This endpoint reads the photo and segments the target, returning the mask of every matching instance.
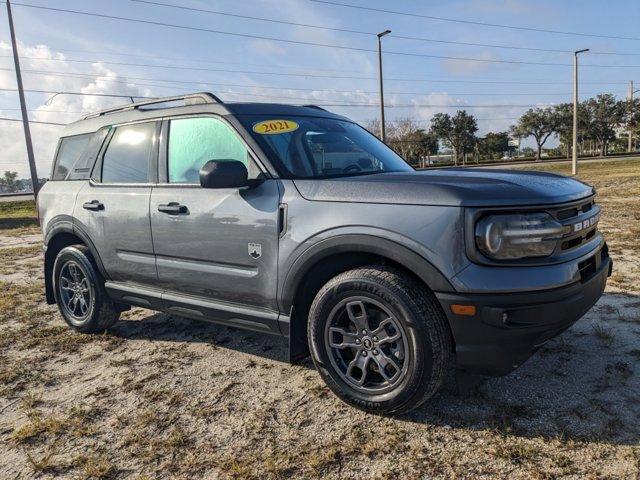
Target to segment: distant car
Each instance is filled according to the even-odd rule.
[[[597,229],[600,210],[592,187],[573,179],[548,173],[452,168],[418,173],[383,143],[348,119],[312,106],[222,102],[211,94],[203,93],[127,105],[94,114],[67,126],[59,143],[51,176],[37,197],[46,251],[44,263],[47,302],[56,302],[65,321],[79,332],[100,332],[112,326],[131,305],[288,337],[290,361],[300,360],[310,353],[322,378],[340,398],[367,411],[397,413],[415,408],[438,390],[451,366],[475,374],[504,375],[523,363],[535,350],[578,320],[600,298],[612,266],[604,239]]]

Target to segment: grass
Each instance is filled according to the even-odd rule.
[[[3,235],[14,236],[37,233],[39,229],[37,214],[35,206],[35,201],[29,200],[30,201],[8,202],[0,202],[0,231],[2,231]]]
[[[0,202],[0,218],[37,218],[36,209],[34,200],[25,200],[27,201],[4,202]]]
[[[592,329],[597,338],[599,338],[606,346],[611,346],[614,340],[614,334],[612,329],[605,326],[600,323],[594,322],[592,325]]]
[[[36,244],[37,245],[25,246],[20,246],[4,248],[0,248],[0,274],[4,275],[8,275],[16,272],[18,265],[26,261],[37,259],[42,252],[42,245]],[[40,268],[40,262],[36,265]]]
[[[563,368],[583,354],[603,367],[588,378],[566,376],[566,383],[579,384],[582,397],[554,400],[562,391],[543,392],[541,405],[529,398],[530,388],[553,383],[552,368],[543,372],[524,369],[465,398],[444,390],[417,413],[398,417],[375,416],[344,406],[323,384],[314,370],[244,354],[258,351],[263,337],[212,327],[205,340],[191,331],[184,334],[144,313],[126,312],[127,321],[101,335],[82,335],[65,326],[54,306],[45,306],[41,276],[32,276],[22,285],[12,281],[0,282],[0,403],[4,432],[0,431],[0,455],[12,459],[0,464],[0,477],[15,478],[18,471],[28,476],[90,479],[135,478],[307,479],[324,478],[559,478],[635,478],[640,470],[640,447],[637,440],[624,437],[638,432],[637,426],[621,423],[620,410],[635,411],[639,345],[629,343],[621,328],[638,329],[640,302],[616,309],[603,302],[590,323],[583,324],[580,338],[568,334],[544,347],[538,361]],[[640,221],[640,161],[584,164],[579,177],[596,186],[604,213],[601,226],[617,264],[612,285],[631,292],[640,277],[635,225]],[[33,247],[0,248],[0,268],[11,261],[23,272],[28,259],[40,253]],[[0,205],[0,218],[35,220],[32,201]],[[33,226],[15,227],[0,226],[0,236],[23,235],[37,231]],[[568,173],[567,166],[535,165],[531,167]],[[583,351],[584,341],[596,346],[597,353]],[[498,397],[492,388],[507,392],[509,400]],[[565,425],[568,417],[578,426]]]

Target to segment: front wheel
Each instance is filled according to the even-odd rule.
[[[119,318],[119,312],[105,291],[103,278],[95,265],[90,252],[85,245],[74,245],[62,249],[58,254],[55,261],[53,271],[53,282],[55,298],[60,312],[68,325],[81,332],[88,333],[101,332],[113,325]]]
[[[392,414],[406,412],[421,404],[438,390],[446,376],[450,363],[452,345],[450,331],[443,312],[433,294],[422,284],[402,271],[373,266],[349,271],[332,278],[318,293],[310,308],[308,329],[310,348],[314,362],[324,380],[334,393],[346,402],[367,411]]]

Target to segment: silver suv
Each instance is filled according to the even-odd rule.
[[[475,169],[444,169],[416,172],[382,142],[352,121],[314,106],[222,102],[212,94],[202,93],[128,105],[94,114],[67,126],[59,143],[51,176],[37,198],[45,245],[46,299],[57,304],[67,324],[81,332],[101,332],[113,325],[121,313],[132,305],[288,337],[290,362],[311,356],[324,381],[342,399],[367,411],[401,413],[419,405],[438,390],[451,366],[469,374],[504,375],[523,363],[538,347],[573,324],[600,298],[612,266],[604,239],[597,229],[600,212],[592,186],[554,174]]]

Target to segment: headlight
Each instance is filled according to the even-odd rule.
[[[551,255],[555,249],[558,241],[563,235],[564,227],[545,212],[529,214],[496,215],[483,218],[477,224],[475,230],[476,243],[480,251],[488,257],[499,260],[510,259],[518,259],[528,257],[542,257]]]

